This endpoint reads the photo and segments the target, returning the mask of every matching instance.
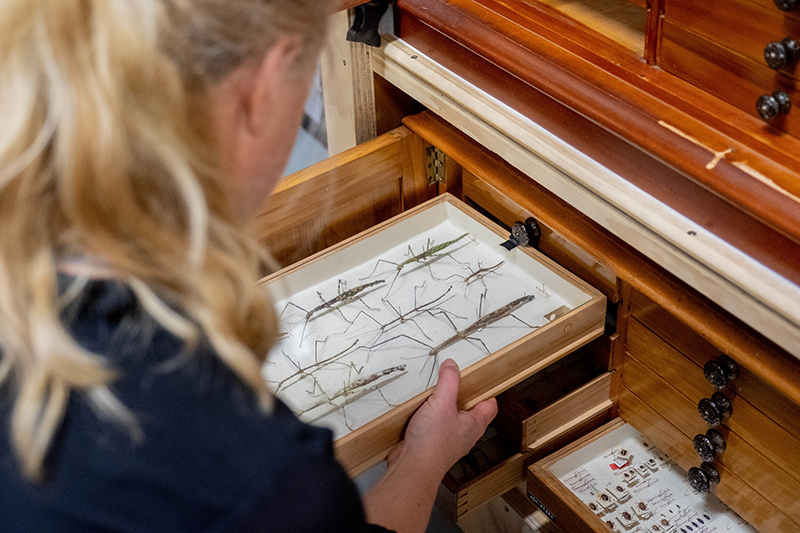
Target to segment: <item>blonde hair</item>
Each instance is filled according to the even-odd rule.
[[[129,285],[144,308],[163,326],[191,347],[206,338],[220,357],[254,392],[267,412],[272,399],[261,376],[261,363],[277,332],[272,304],[253,287],[263,264],[263,252],[238,224],[226,199],[203,106],[206,90],[241,64],[264,53],[281,34],[301,34],[309,44],[309,57],[314,57],[326,14],[318,0],[4,0],[0,15],[0,325],[0,384],[14,392],[10,437],[24,475],[37,481],[43,477],[43,464],[73,391],[84,391],[99,416],[116,420],[135,430],[137,421],[109,390],[117,374],[105,359],[78,346],[61,321],[61,313],[80,288],[59,296],[57,262],[70,257],[97,257]]]

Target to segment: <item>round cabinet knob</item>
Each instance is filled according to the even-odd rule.
[[[785,68],[795,63],[800,56],[800,46],[797,40],[788,37],[779,42],[772,42],[767,45],[764,52],[764,56],[768,66],[773,69],[778,70]]]
[[[705,398],[698,403],[698,410],[702,418],[712,427],[716,427],[720,425],[723,420],[729,418],[732,414],[732,406],[730,401],[721,393],[717,392],[712,395],[711,399]]]
[[[758,98],[756,106],[759,116],[767,122],[771,122],[779,115],[788,113],[791,108],[791,102],[789,96],[783,91],[776,91],[771,95],[763,95]]]
[[[715,446],[707,436],[702,434],[697,434],[693,440],[693,445],[696,452],[702,461],[712,461],[716,455]]]
[[[718,455],[724,453],[726,446],[724,438],[717,430],[712,428],[708,430],[706,434],[699,434],[694,437],[693,444],[695,450],[703,462],[710,462]]]
[[[736,362],[727,355],[722,355],[715,361],[708,361],[704,366],[704,374],[707,380],[714,388],[719,390],[724,388],[728,383],[738,377],[738,366]]]
[[[774,0],[776,6],[781,10],[787,12],[795,10],[798,4],[798,0]]]
[[[708,492],[711,486],[718,484],[720,480],[720,476],[718,470],[709,462],[703,462],[699,468],[695,467],[690,468],[688,472],[688,480],[693,489],[699,492],[704,493]]]

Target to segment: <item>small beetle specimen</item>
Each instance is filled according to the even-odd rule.
[[[397,278],[402,270],[407,266],[413,263],[418,263],[426,265],[430,268],[430,262],[446,254],[438,254],[442,251],[457,243],[469,235],[468,232],[454,239],[437,245],[432,245],[432,242],[429,240],[426,250],[400,263],[396,263],[385,259],[379,259],[376,264],[373,270],[365,279],[371,277],[377,269],[380,263],[387,263],[396,266],[396,272],[387,292],[388,296]],[[409,245],[409,255],[414,253]]]
[[[324,299],[321,293],[317,294],[323,302],[319,305],[309,311],[292,302],[288,302],[279,316],[279,320],[281,318],[288,307],[292,306],[306,313],[305,320],[301,333],[301,346],[304,336],[305,330],[311,318],[321,311],[331,309],[337,310],[347,322],[351,322],[342,314],[340,308],[356,300],[361,300],[361,294],[368,289],[380,284],[385,283],[385,280],[379,280],[364,284],[348,290],[344,290],[344,284],[340,279],[339,284],[339,294],[335,297],[328,300]]]
[[[433,364],[430,375],[427,382],[426,388],[429,387],[437,366],[437,361],[439,353],[459,342],[466,340],[471,340],[479,342],[487,352],[491,353],[485,343],[479,338],[471,336],[490,325],[502,319],[510,316],[521,322],[531,328],[535,328],[513,315],[515,311],[536,298],[532,295],[527,295],[519,298],[500,308],[480,318],[475,322],[469,326],[461,330],[457,330],[453,336],[436,346],[431,346],[419,340],[404,334],[399,335],[370,347],[371,349],[402,337],[427,347],[430,349],[427,356],[433,358]],[[455,326],[451,320],[451,325]]]

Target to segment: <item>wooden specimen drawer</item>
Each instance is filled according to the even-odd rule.
[[[521,247],[507,250],[499,245],[507,239],[507,233],[447,193],[266,278],[264,282],[280,305],[285,331],[264,374],[277,393],[306,420],[334,428],[337,458],[354,475],[382,460],[399,439],[410,416],[425,401],[436,376],[437,361],[451,356],[463,367],[459,404],[464,409],[498,394],[602,334],[605,318],[605,298],[595,289],[534,250]]]
[[[665,20],[663,24],[660,66],[676,75],[747,112],[752,115],[758,117],[756,103],[761,95],[770,95],[776,91],[785,91],[792,102],[800,102],[800,91],[797,80],[786,74],[772,70],[763,62],[757,62],[669,21]],[[794,109],[785,114],[777,116],[772,123],[773,126],[796,136],[800,135],[800,116]]]
[[[552,437],[602,413],[609,413],[612,406],[610,395],[612,373],[608,372],[612,340],[605,335],[498,396],[499,412],[494,424],[511,439],[517,450],[524,452],[531,448],[537,448],[541,442],[551,441]]]
[[[566,533],[625,531],[674,533],[680,531],[729,531],[741,533],[752,533],[753,529],[712,496],[705,496],[691,490],[683,477],[687,474],[675,462],[675,457],[656,440],[642,434],[621,419],[616,420],[531,466],[527,476],[528,497],[548,515],[559,530]]]
[[[760,5],[749,0],[709,0],[702,2],[687,0],[667,0],[664,5],[665,20],[694,32],[732,51],[736,52],[761,65],[766,65],[764,54],[766,46],[772,42],[778,42],[787,37],[800,39],[800,20],[788,16],[770,1],[767,5]],[[781,72],[795,76],[795,63],[782,69]]]

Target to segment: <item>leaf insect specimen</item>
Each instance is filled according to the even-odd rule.
[[[430,268],[430,263],[437,258],[448,254],[438,254],[442,251],[457,243],[469,235],[469,233],[465,233],[460,236],[452,240],[434,246],[429,239],[426,250],[400,263],[396,263],[385,259],[379,259],[376,264],[373,270],[369,275],[361,279],[367,279],[373,275],[381,263],[387,263],[396,266],[396,272],[384,299],[389,295],[394,284],[401,271],[407,266],[414,263],[420,263],[426,265]],[[414,253],[409,245],[409,255]]]
[[[396,379],[405,374],[407,365],[403,364],[384,369],[364,377],[352,381],[337,391],[330,395],[322,391],[324,397],[320,400],[312,405],[296,413],[299,418],[307,413],[326,405],[334,405],[334,401],[340,398],[345,398],[345,403],[340,407],[336,407],[337,409],[341,408],[347,427],[352,430],[350,426],[347,422],[346,415],[344,408],[349,398],[354,395],[365,395],[377,390],[385,402],[389,403],[380,391],[380,387],[388,382],[387,381],[370,387],[369,386],[387,376],[393,375],[391,379]],[[313,422],[326,415],[332,411],[329,411],[308,422]]]
[[[342,314],[340,308],[356,300],[361,300],[361,294],[368,289],[380,284],[385,283],[385,280],[379,280],[367,283],[348,290],[343,290],[344,283],[339,279],[339,294],[335,297],[328,300],[324,299],[321,293],[317,294],[323,302],[319,305],[311,310],[307,310],[292,302],[288,302],[281,313],[279,319],[290,305],[306,313],[305,320],[300,337],[302,346],[305,330],[309,321],[319,312],[324,310],[333,309],[337,310],[347,322],[351,322]]]
[[[426,385],[428,389],[437,367],[439,353],[459,342],[466,340],[478,341],[487,352],[491,353],[483,340],[473,335],[490,325],[502,319],[510,316],[530,328],[536,328],[512,314],[519,308],[535,299],[534,295],[527,295],[516,299],[502,307],[481,317],[477,321],[463,329],[459,331],[447,314],[444,315],[456,330],[455,334],[437,346],[432,346],[405,334],[401,334],[374,345],[370,349],[387,343],[402,337],[427,347],[430,349],[427,356],[433,358],[433,365]]]

